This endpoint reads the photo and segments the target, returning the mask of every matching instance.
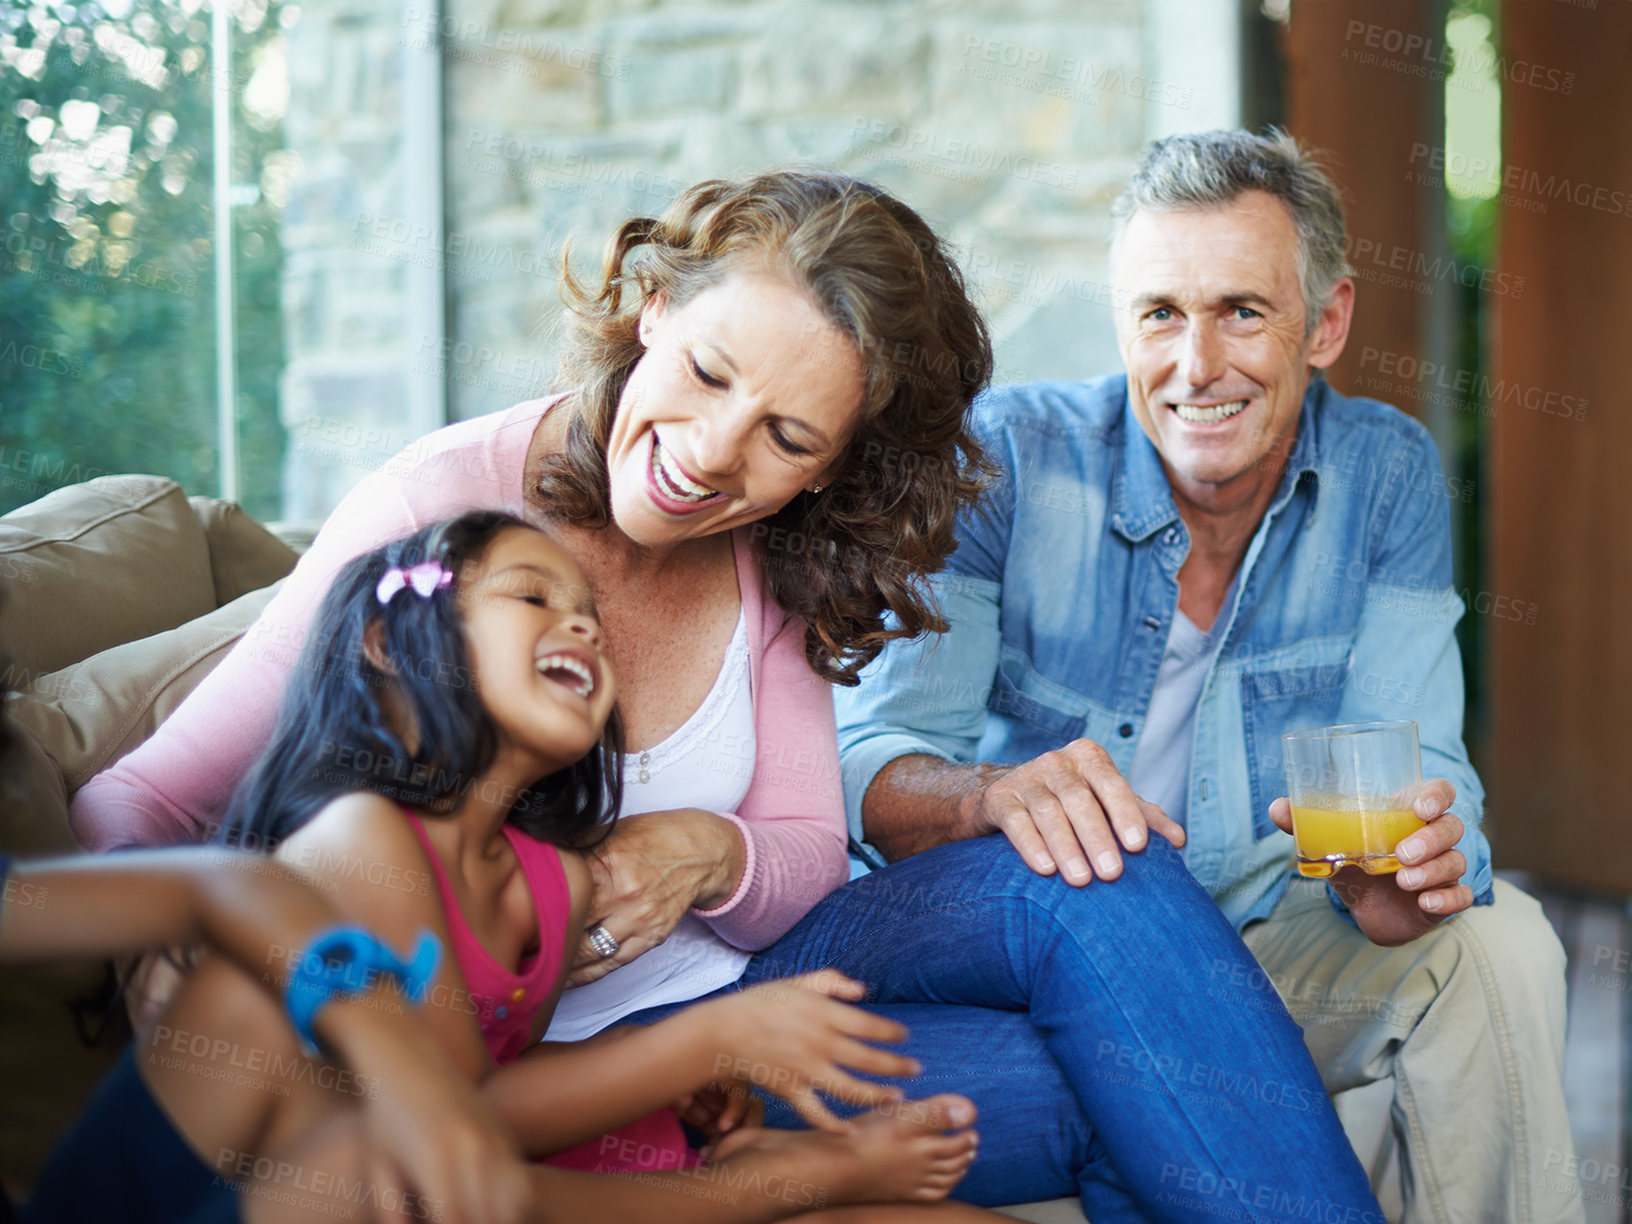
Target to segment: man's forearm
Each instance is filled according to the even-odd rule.
[[[990,831],[977,820],[975,800],[985,787],[1008,772],[1013,767],[988,764],[958,765],[924,753],[897,757],[876,774],[865,795],[862,812],[865,837],[892,863],[949,842],[971,838]]]

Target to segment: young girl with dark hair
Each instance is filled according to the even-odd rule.
[[[737,1149],[701,1174],[671,1173],[634,1179],[589,1176],[520,1161],[515,1137],[444,1051],[397,991],[413,969],[391,965],[390,947],[341,920],[334,898],[295,869],[246,854],[189,848],[21,863],[0,852],[0,964],[124,953],[177,941],[205,943],[213,951],[184,983],[154,1032],[125,1053],[16,1215],[19,1224],[279,1224],[314,1219],[435,1219],[450,1224],[576,1224],[587,1219],[688,1224],[773,1221],[796,1213],[786,1191],[816,1191],[834,1201],[922,1191],[923,1164],[887,1177],[881,1161],[902,1158],[905,1127],[874,1126],[858,1137],[820,1135],[795,1142],[757,1141],[744,1130],[727,1141]],[[956,1204],[828,1212],[824,1219],[960,1222],[973,1217]],[[334,952],[342,944],[378,966],[353,990],[336,981],[350,970]],[[333,1061],[302,1052],[296,1029]],[[0,1189],[0,1221],[14,1218]],[[748,1187],[734,1196],[711,1187]]]
[[[67,1140],[58,1148],[17,1217],[23,1224],[160,1224],[280,1220],[326,1204],[299,1195],[280,1203],[294,1182],[330,1181],[386,1210],[434,1205],[444,1218],[510,1224],[529,1218],[536,1180],[491,1109],[445,1059],[417,1015],[402,1007],[390,950],[357,928],[343,928],[333,901],[295,870],[256,857],[190,848],[14,864],[0,852],[0,964],[127,953],[177,941],[198,942],[213,950],[178,992],[156,1032],[126,1051]],[[328,981],[325,948],[338,942],[377,957],[382,970],[350,992]],[[347,1090],[330,1094],[329,1110],[301,1115],[285,1107],[289,1085],[320,1080]],[[294,1024],[326,1050],[332,1062],[307,1060],[296,1043]],[[254,1179],[261,1164],[285,1174]],[[0,1191],[0,1219],[12,1218]]]
[[[237,790],[224,823],[225,841],[269,850],[313,819],[331,801],[354,792],[371,792],[402,806],[438,816],[454,814],[476,783],[496,766],[503,732],[476,680],[468,619],[491,619],[492,606],[459,605],[453,575],[481,559],[501,533],[514,528],[537,532],[512,515],[499,511],[475,511],[435,524],[355,559],[339,572],[308,635],[301,661],[291,676],[271,743]],[[587,850],[604,837],[621,802],[621,733],[609,675],[599,688],[585,667],[604,667],[583,640],[598,635],[586,588],[580,587],[565,650],[538,678],[586,692],[600,735],[576,752],[580,729],[553,751],[574,754],[549,775],[531,780],[513,795],[506,822],[531,838],[573,850]],[[527,606],[558,596],[565,580],[553,578],[515,597]]]
[[[586,582],[575,563],[548,535],[503,512],[477,511],[429,527],[355,559],[341,571],[319,610],[290,683],[272,741],[234,799],[224,833],[228,841],[265,848],[306,870],[348,916],[399,943],[426,929],[451,951],[428,986],[425,1016],[457,1066],[478,1082],[528,1154],[571,1169],[656,1176],[650,1201],[667,1216],[676,1194],[714,1176],[690,1149],[673,1103],[683,1100],[730,1156],[822,1173],[805,1194],[781,1198],[781,1215],[850,1198],[928,1202],[944,1197],[974,1157],[973,1106],[951,1095],[903,1106],[899,1093],[853,1074],[911,1075],[914,1061],[867,1043],[900,1041],[904,1029],[839,1001],[861,996],[861,985],[831,974],[777,982],[717,1000],[648,1030],[630,1029],[591,1042],[539,1045],[584,926],[589,871],[572,850],[592,846],[607,830],[621,792],[613,677]],[[769,1136],[742,1125],[741,1097],[710,1086],[755,1075],[827,1133]],[[841,1124],[816,1094],[817,1087],[839,1100],[888,1108]],[[975,1209],[945,1205],[937,1217],[980,1218]]]

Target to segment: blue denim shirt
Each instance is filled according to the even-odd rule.
[[[1454,783],[1469,885],[1481,905],[1492,901],[1490,849],[1482,831],[1483,791],[1462,744],[1464,685],[1453,629],[1464,608],[1452,585],[1449,488],[1433,443],[1423,426],[1385,403],[1343,397],[1318,380],[1307,391],[1284,478],[1245,554],[1236,602],[1198,704],[1188,795],[1186,864],[1238,929],[1268,914],[1287,887],[1293,844],[1268,818],[1269,803],[1285,793],[1280,737],[1287,730],[1337,723],[1408,718],[1418,722],[1424,774]],[[879,769],[902,754],[924,753],[955,761],[1024,762],[1081,736],[1101,744],[1126,775],[1141,733],[1178,597],[1177,575],[1190,545],[1159,456],[1127,406],[1125,375],[1083,383],[1041,383],[995,388],[976,404],[977,430],[1004,472],[983,503],[960,518],[957,550],[933,586],[952,628],[946,635],[891,644],[854,689],[836,689],[842,768],[852,837],[862,844],[861,799]]]

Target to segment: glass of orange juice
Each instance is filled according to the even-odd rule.
[[[1292,810],[1298,872],[1307,877],[1325,878],[1349,864],[1372,874],[1392,873],[1401,866],[1393,851],[1400,841],[1425,825],[1413,812],[1413,802],[1422,785],[1417,723],[1405,720],[1335,725],[1291,732],[1282,735],[1283,758]]]

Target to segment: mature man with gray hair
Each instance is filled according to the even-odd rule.
[[[1390,405],[1338,395],[1321,377],[1345,346],[1356,292],[1344,257],[1344,218],[1337,187],[1286,135],[1215,132],[1153,142],[1114,210],[1114,311],[1125,376],[997,388],[977,406],[984,438],[1004,469],[985,504],[960,523],[959,547],[937,585],[951,632],[891,648],[837,704],[852,836],[890,861],[956,840],[1002,832],[1037,873],[1063,876],[1061,887],[1115,888],[1124,852],[1141,850],[1152,832],[1182,847],[1185,864],[1241,932],[1264,970],[1255,980],[1224,970],[1212,984],[1221,1005],[1290,1006],[1330,1092],[1391,1099],[1392,1139],[1371,1164],[1382,1202],[1407,1221],[1579,1221],[1581,1194],[1553,1174],[1574,1164],[1560,1078],[1564,1029],[1563,951],[1534,900],[1492,877],[1479,782],[1462,743],[1463,679],[1453,629],[1464,608],[1452,586],[1448,490],[1428,432]],[[1427,785],[1416,811],[1426,826],[1399,845],[1399,874],[1368,875],[1347,867],[1327,884],[1295,875],[1279,738],[1289,729],[1407,717],[1418,722]],[[1338,1100],[1353,1138],[1361,1131],[1352,1097]]]

